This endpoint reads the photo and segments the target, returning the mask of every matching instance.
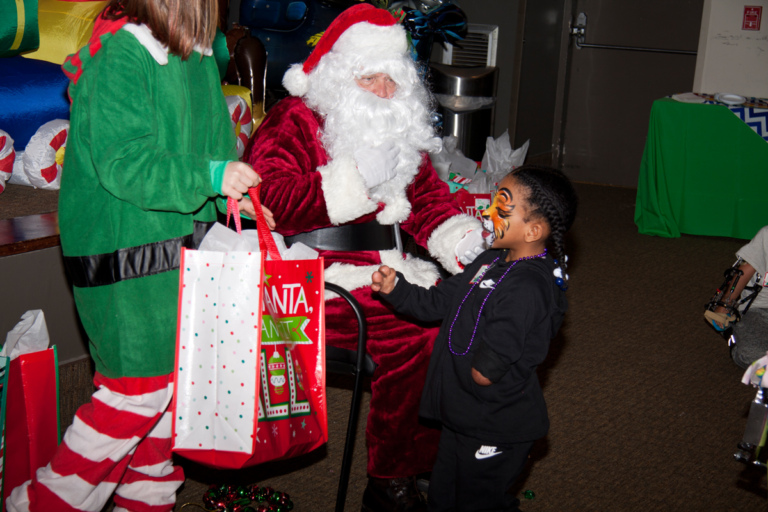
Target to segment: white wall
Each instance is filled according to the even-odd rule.
[[[720,92],[736,93],[745,96],[768,97],[768,0],[705,0],[703,12],[696,67],[693,86],[693,92],[713,94]],[[742,30],[745,5],[763,7],[760,31]]]

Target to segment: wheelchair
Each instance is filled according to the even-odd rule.
[[[733,325],[741,320],[742,316],[746,314],[763,286],[757,283],[745,286],[741,297],[734,297],[735,290],[739,282],[743,277],[743,271],[739,268],[744,261],[742,258],[738,258],[735,263],[724,272],[724,280],[705,307],[705,317],[712,328],[727,340],[730,348],[736,341],[732,333]],[[723,308],[726,313],[718,312],[717,308]]]

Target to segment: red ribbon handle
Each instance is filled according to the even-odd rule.
[[[282,260],[278,249],[264,216],[260,199],[260,191],[261,183],[255,187],[249,189],[248,194],[253,204],[256,214],[256,222],[260,249],[267,252],[272,260]],[[242,229],[239,208],[237,201],[230,197],[227,201],[227,226],[229,223],[229,216],[233,216],[237,232],[241,233]]]
[[[280,253],[274,240],[263,213],[260,198],[260,192],[261,182],[257,186],[249,189],[248,193],[253,203],[256,214],[256,221],[260,248],[263,252],[265,249],[273,260],[282,260]]]

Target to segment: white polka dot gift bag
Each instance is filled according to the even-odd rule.
[[[237,469],[308,452],[327,442],[327,416],[325,390],[324,301],[323,260],[282,260],[262,216],[258,221],[258,236],[239,229],[237,233],[218,224],[209,232],[199,250],[184,250],[182,254],[177,331],[177,357],[175,374],[173,451],[186,458],[218,469]],[[259,214],[258,193],[252,188],[251,197]],[[259,244],[248,249],[248,241],[257,239]],[[236,211],[236,202],[228,205]]]

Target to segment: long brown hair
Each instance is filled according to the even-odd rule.
[[[147,24],[156,39],[168,47],[169,52],[179,56],[183,59],[188,59],[196,44],[209,49],[214,38],[218,19],[218,0],[111,0],[103,15],[108,19],[127,17],[133,22]]]

